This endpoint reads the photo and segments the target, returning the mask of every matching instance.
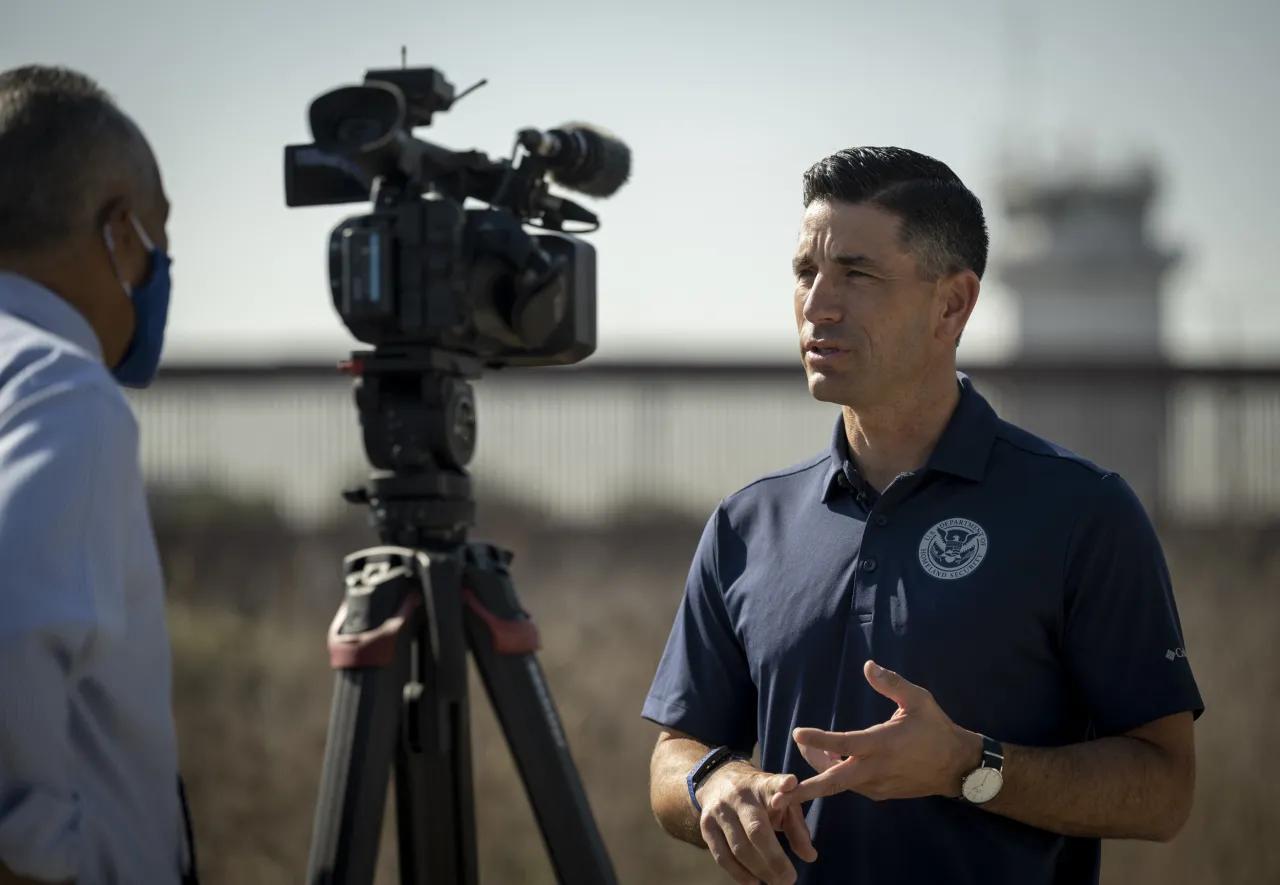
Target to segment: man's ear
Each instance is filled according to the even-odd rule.
[[[935,290],[938,307],[938,337],[957,346],[966,325],[976,305],[980,290],[980,281],[975,273],[966,269],[945,275],[937,281]]]
[[[133,286],[146,277],[149,263],[149,251],[138,235],[132,220],[133,207],[128,197],[115,197],[104,205],[98,216],[99,222],[94,236],[102,239],[114,266],[116,275]]]
[[[100,231],[105,226],[111,227],[118,248],[121,244],[121,238],[128,234],[135,234],[131,217],[138,214],[138,208],[128,196],[120,195],[108,200],[99,211],[97,215],[97,226]]]

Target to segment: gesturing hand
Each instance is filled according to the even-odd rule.
[[[955,725],[926,690],[868,660],[863,673],[874,690],[897,703],[898,708],[888,721],[861,731],[840,733],[800,727],[792,734],[803,756],[818,773],[793,789],[773,795],[770,808],[777,811],[800,806],[803,802],[849,790],[876,800],[914,798],[933,795],[958,796],[961,777],[978,764],[982,750],[982,738]]]
[[[798,876],[783,851],[776,832],[785,833],[795,854],[808,863],[818,858],[799,805],[774,809],[771,805],[773,798],[797,787],[795,775],[768,774],[742,763],[731,762],[712,774],[699,790],[699,801],[703,809],[700,821],[702,835],[718,865],[742,885],[755,885],[758,881],[770,885],[792,885]]]

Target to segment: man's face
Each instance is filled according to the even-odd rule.
[[[108,365],[114,365],[122,358],[133,335],[135,323],[134,305],[121,283],[121,278],[135,288],[146,283],[152,271],[150,252],[135,228],[130,216],[135,217],[154,246],[166,252],[170,249],[167,228],[170,206],[155,160],[153,181],[131,181],[113,201],[106,223],[114,246],[115,262],[114,266],[107,255],[103,235],[98,232],[96,248],[102,259],[97,264],[98,289],[103,292],[102,301],[103,313],[97,324],[105,334],[104,349]]]
[[[920,278],[916,258],[905,250],[900,237],[900,219],[876,207],[815,200],[805,213],[794,256],[795,312],[802,355],[812,396],[821,401],[863,407],[882,402],[921,376],[940,351],[936,282]]]

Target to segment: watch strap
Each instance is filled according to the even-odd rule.
[[[688,774],[686,779],[690,799],[694,808],[701,814],[702,809],[696,795],[697,788],[717,769],[722,765],[730,761],[745,761],[745,758],[728,746],[721,746],[712,750],[701,759]]]
[[[987,768],[1002,772],[1004,754],[1002,743],[986,735],[981,735],[983,743],[982,761],[978,768]]]

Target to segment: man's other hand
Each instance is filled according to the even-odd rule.
[[[771,810],[780,811],[817,798],[851,790],[874,800],[906,799],[937,795],[958,796],[962,776],[980,763],[982,738],[957,726],[938,705],[928,691],[869,661],[863,671],[872,689],[898,703],[898,708],[888,721],[857,732],[829,732],[808,728],[795,729],[794,738],[803,756],[818,773],[793,789],[771,797]]]
[[[768,774],[744,763],[730,762],[713,773],[699,788],[698,796],[702,811],[700,822],[701,833],[716,863],[741,885],[792,885],[797,879],[795,868],[784,853],[777,834],[784,833],[797,857],[811,863],[818,858],[799,804],[778,809],[773,808],[774,797],[795,789],[799,780],[793,775]]]

